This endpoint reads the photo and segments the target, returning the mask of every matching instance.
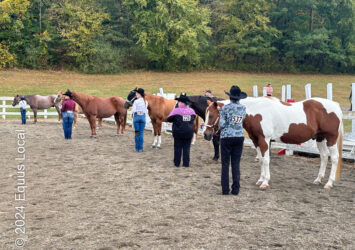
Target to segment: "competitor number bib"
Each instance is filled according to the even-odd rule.
[[[189,115],[184,115],[183,117],[183,121],[186,122],[192,121],[191,120],[191,116]]]

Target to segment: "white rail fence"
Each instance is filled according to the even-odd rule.
[[[355,159],[355,95],[352,95],[352,111],[343,111],[343,120],[352,120],[352,132],[346,134],[343,143],[343,158],[350,159]],[[291,155],[293,151],[297,151],[310,153],[319,154],[315,140],[310,140],[300,145],[278,143],[272,143],[272,148],[280,148],[288,150]],[[0,114],[4,120],[8,116],[21,116],[20,112],[16,111],[6,111],[9,109],[19,108],[18,107],[14,107],[8,102],[13,100],[13,97],[0,97],[0,110],[1,110]],[[285,101],[292,99],[291,90],[291,84],[282,85],[281,100]],[[37,112],[37,116],[47,118],[50,116],[56,116],[58,115],[55,109],[51,108],[52,109]],[[171,93],[164,93],[162,87],[157,95],[170,99],[174,99],[177,94]],[[306,99],[311,98],[311,84],[309,83],[305,85],[305,95]],[[327,83],[327,98],[332,100],[332,83]],[[169,133],[171,132],[171,123],[163,123],[162,131]],[[146,117],[146,129],[153,131],[153,127],[149,116]],[[131,111],[128,111],[127,124],[132,125]],[[253,85],[253,96],[258,97],[258,87]],[[114,117],[113,117],[103,119],[103,120],[111,123],[115,123]],[[251,140],[246,139],[244,144],[253,146]],[[26,115],[29,117],[34,115],[32,111],[27,111]],[[355,93],[355,83],[352,83],[352,93]],[[265,89],[263,87],[263,95],[266,95]],[[203,129],[199,129],[199,133],[202,134]]]

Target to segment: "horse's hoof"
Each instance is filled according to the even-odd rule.
[[[332,186],[328,184],[323,187],[326,189],[331,189],[332,187]]]
[[[256,185],[260,186],[262,183],[262,181],[258,181],[257,180]]]
[[[312,183],[316,185],[320,185],[322,183],[320,181],[316,180]]]
[[[158,149],[161,149],[161,147],[159,146],[155,147]]]
[[[152,148],[156,148],[156,146],[154,145],[152,145]]]
[[[90,136],[90,139],[96,139],[96,136]]]
[[[259,158],[255,158],[254,161],[257,162],[259,161]]]
[[[268,185],[264,184],[263,183],[260,187],[260,189],[265,190],[268,188]]]

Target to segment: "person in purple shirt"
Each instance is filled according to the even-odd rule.
[[[62,104],[61,112],[62,112],[63,127],[65,139],[72,139],[71,134],[72,136],[72,126],[74,118],[75,103],[73,99],[72,101],[72,93],[69,91],[68,91],[63,94],[63,95],[65,99]]]
[[[194,121],[196,114],[194,110],[187,106],[192,104],[186,95],[187,94],[181,93],[179,97],[174,99],[178,101],[178,107],[173,110],[169,115],[167,121],[173,123],[172,129],[174,140],[174,165],[179,168],[182,154],[183,153],[183,167],[189,167],[190,157],[190,151],[191,141],[193,136],[194,130]]]

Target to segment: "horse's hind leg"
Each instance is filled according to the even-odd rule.
[[[87,115],[91,129],[91,138],[95,138],[97,136],[96,129],[96,116],[91,116]]]
[[[37,109],[33,109],[34,117],[34,123],[37,123]]]
[[[162,126],[162,122],[163,121],[159,120],[156,122],[158,137],[158,143],[156,148],[160,149],[161,147],[161,134]]]
[[[119,114],[117,113],[114,115],[115,119],[117,128],[116,135],[118,136],[120,131],[120,127],[121,123]]]
[[[336,177],[337,163],[338,165],[339,155],[337,144],[333,144],[335,145],[328,147],[330,154],[331,161],[332,167],[331,165],[331,170],[328,182],[327,183],[324,187],[325,188],[329,189],[333,187],[333,184],[335,180]]]
[[[265,172],[264,165],[262,163],[262,156],[260,151],[260,147],[258,147],[256,148],[257,154],[257,158],[259,162],[261,169],[260,177],[259,178],[257,182],[256,181],[256,185],[260,186],[263,182],[265,179]]]
[[[260,159],[261,171],[261,175],[259,180],[257,183],[258,185],[259,181],[263,181],[262,182],[260,186],[261,189],[265,189],[269,186],[270,174],[269,166],[270,160],[270,151],[269,147],[270,143],[270,139],[260,138],[259,137],[258,143],[259,147],[258,155],[260,150]]]
[[[317,142],[317,146],[320,154],[320,162],[321,160],[319,172],[317,177],[314,181],[313,183],[316,184],[320,184],[325,175],[326,168],[328,161],[328,156],[329,158],[326,142],[326,140],[324,140],[320,142]]]
[[[126,113],[120,116],[121,124],[121,134],[124,134],[126,125],[126,118],[127,114]]]

